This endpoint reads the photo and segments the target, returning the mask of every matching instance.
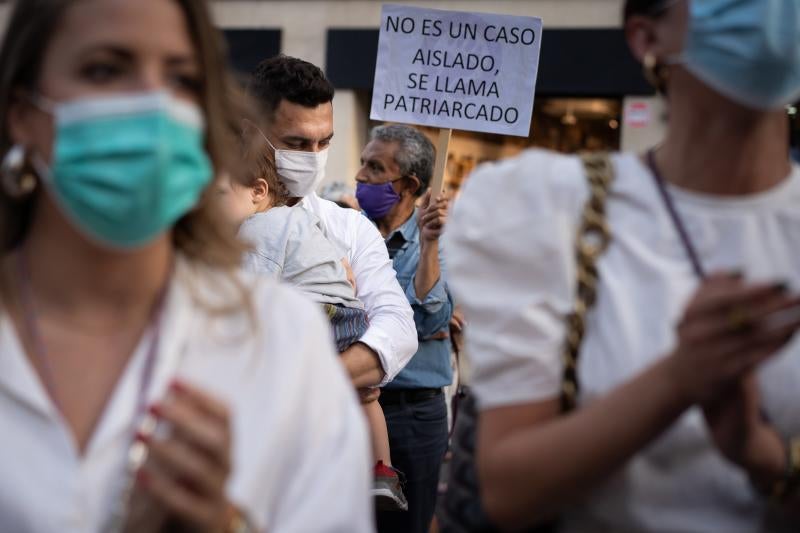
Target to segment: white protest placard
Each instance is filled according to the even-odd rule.
[[[446,11],[397,5],[385,5],[382,11],[380,35],[371,113],[372,120],[387,121],[527,137],[530,129],[542,36],[542,20],[538,18],[466,12]]]

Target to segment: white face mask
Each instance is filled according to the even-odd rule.
[[[308,152],[278,149],[271,143],[264,133],[259,130],[264,139],[273,150],[275,155],[275,163],[279,178],[286,188],[290,197],[305,197],[315,191],[325,177],[325,172],[328,156],[328,149],[317,152]]]

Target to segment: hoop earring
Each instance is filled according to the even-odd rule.
[[[0,164],[0,183],[4,192],[12,199],[19,200],[29,196],[36,188],[38,183],[38,179],[34,173],[29,168],[26,148],[18,143],[10,148]]]
[[[659,64],[658,60],[655,54],[651,52],[647,52],[643,59],[643,74],[648,83],[655,88],[657,92],[663,95],[666,95],[667,76],[663,73],[663,65]]]

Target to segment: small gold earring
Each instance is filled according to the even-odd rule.
[[[644,76],[651,85],[658,89],[660,85],[660,82],[657,73],[658,63],[655,54],[651,52],[647,52],[643,59],[643,66]]]
[[[2,161],[0,165],[0,181],[3,191],[11,198],[19,200],[29,196],[36,188],[38,183],[38,179],[31,171],[28,165],[27,156],[27,151],[22,145],[16,144],[9,149]]]
[[[643,72],[644,76],[650,85],[655,88],[657,92],[665,97],[667,93],[668,77],[669,73],[668,69],[665,69],[663,64],[659,63],[655,53],[649,52],[645,54],[643,61]]]

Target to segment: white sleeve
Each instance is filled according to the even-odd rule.
[[[330,329],[317,305],[308,302],[294,310],[295,316],[304,316],[302,323],[297,325],[303,333],[298,339],[298,357],[303,361],[300,366],[304,369],[304,381],[297,397],[287,398],[284,408],[293,410],[293,418],[302,420],[303,428],[296,434],[286,436],[287,444],[294,447],[298,460],[279,467],[284,475],[278,503],[266,531],[284,533],[370,533],[374,531],[373,502],[370,492],[372,477],[371,452],[363,414],[348,376],[333,349]]]
[[[353,251],[351,266],[356,279],[357,296],[364,304],[368,314],[370,326],[360,340],[374,350],[379,356],[385,375],[382,386],[392,380],[408,363],[416,352],[418,347],[417,334],[412,308],[399,284],[384,241],[378,230],[366,217],[358,215],[356,225],[356,245]]]
[[[549,399],[559,394],[562,368],[560,352],[564,334],[564,316],[571,310],[574,270],[573,244],[576,227],[576,213],[583,202],[583,173],[578,160],[539,151],[530,151],[513,160],[479,168],[470,178],[452,213],[445,237],[445,245],[448,255],[449,281],[457,301],[463,308],[468,323],[465,330],[466,354],[473,370],[471,384],[482,409]]]

